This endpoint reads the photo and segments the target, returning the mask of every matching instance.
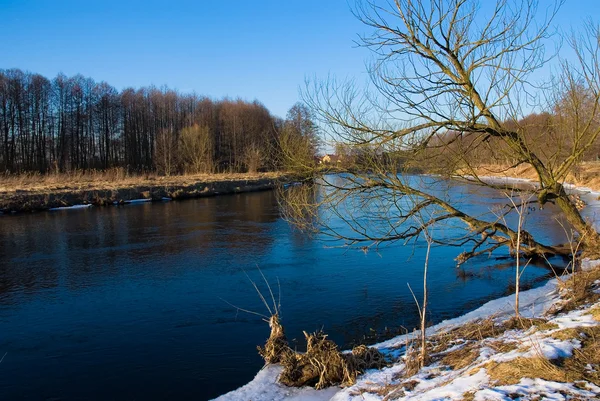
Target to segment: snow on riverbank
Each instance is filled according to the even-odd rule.
[[[68,210],[72,210],[83,209],[88,208],[92,206],[91,204],[85,204],[81,205],[75,205],[73,206],[59,207],[47,209],[50,211]]]
[[[390,368],[370,372],[360,377],[356,385],[342,390],[336,387],[318,391],[311,388],[299,389],[293,389],[277,383],[277,377],[281,370],[280,366],[266,366],[249,384],[216,399],[220,401],[236,401],[251,400],[255,401],[285,399],[301,401],[307,400],[338,400],[351,399],[352,388],[364,386],[367,382],[375,385],[390,382],[395,375],[404,369],[404,364],[399,364]],[[430,334],[462,324],[468,321],[512,310],[513,297],[511,296],[491,301],[474,311],[460,317],[443,322],[429,329]],[[547,308],[557,296],[555,289],[557,283],[553,280],[544,286],[524,292],[522,296],[530,302],[522,301],[523,309],[535,312]],[[407,336],[403,335],[374,346],[385,352],[397,346],[401,346],[406,343]]]
[[[408,379],[404,373],[406,367],[402,358],[408,338],[405,334],[374,346],[395,360],[393,366],[380,370],[372,370],[359,377],[356,384],[346,388],[334,387],[321,390],[310,388],[292,388],[276,383],[281,367],[274,365],[263,368],[252,381],[240,388],[219,397],[216,401],[267,401],[283,399],[297,401],[378,401],[390,399],[407,400],[456,400],[469,399],[477,401],[493,400],[506,401],[514,399],[529,400],[539,399],[564,400],[573,398],[581,400],[600,400],[600,387],[588,382],[573,383],[545,380],[538,378],[520,378],[519,382],[502,385],[491,377],[494,366],[508,365],[512,362],[542,359],[568,358],[581,347],[585,333],[581,332],[584,328],[600,326],[599,317],[592,317],[591,310],[600,310],[600,302],[568,313],[546,316],[547,312],[562,302],[558,289],[560,279],[552,279],[541,287],[522,292],[520,296],[521,315],[525,318],[548,318],[543,326],[517,330],[508,330],[497,337],[480,339],[474,360],[462,367],[453,369],[438,362],[430,364]],[[509,319],[514,313],[514,294],[487,303],[475,310],[459,317],[442,322],[428,329],[428,336],[448,332],[455,328],[492,317],[500,323]],[[586,196],[588,214],[598,225],[600,210],[600,193],[584,188],[568,186],[570,190]],[[531,180],[514,178],[481,177],[498,184],[525,183]],[[584,271],[599,267],[600,261],[585,261],[581,264]],[[557,335],[568,330],[574,330],[574,338],[563,338]],[[594,291],[600,294],[600,280],[596,280]],[[493,344],[506,344],[504,351]],[[595,365],[584,368],[600,370],[599,366]],[[457,350],[467,343],[458,341]]]
[[[401,336],[376,345],[382,352],[398,359],[393,366],[380,370],[372,370],[361,376],[355,385],[347,388],[335,387],[317,391],[312,388],[290,388],[276,382],[281,369],[278,365],[264,367],[250,383],[216,399],[220,401],[262,401],[283,399],[297,401],[335,401],[384,400],[386,396],[396,392],[394,399],[407,400],[460,400],[467,396],[475,400],[509,400],[516,394],[526,400],[535,395],[542,395],[554,400],[566,400],[565,394],[591,400],[600,396],[600,388],[590,383],[580,384],[565,383],[536,379],[523,378],[516,384],[495,386],[486,369],[491,364],[506,363],[521,358],[534,358],[539,355],[549,359],[570,357],[582,345],[578,338],[562,338],[555,335],[568,329],[577,330],[600,325],[590,314],[591,307],[549,317],[543,325],[521,330],[508,330],[499,336],[478,341],[478,353],[468,365],[453,370],[439,363],[431,364],[412,377],[403,377],[405,366],[402,358],[398,358],[404,351],[407,336]],[[476,310],[454,319],[445,321],[428,329],[428,335],[448,332],[454,328],[493,316],[496,322],[505,321],[514,314],[514,295],[490,301]],[[520,297],[523,318],[540,318],[561,300],[557,289],[558,279],[552,279],[542,287],[523,292]],[[505,344],[505,352],[498,351],[493,344]],[[450,351],[463,347],[458,338],[457,343]],[[596,284],[600,291],[600,281]]]

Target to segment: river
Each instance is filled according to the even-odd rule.
[[[365,339],[373,341],[376,333],[394,334],[402,327],[413,328],[419,318],[407,282],[420,295],[424,243],[415,247],[395,244],[378,251],[363,252],[333,246],[319,237],[311,237],[291,228],[281,216],[275,192],[271,191],[183,201],[0,216],[0,359],[0,400],[205,400],[249,382],[263,364],[255,349],[269,336],[269,326],[258,316],[238,311],[231,305],[268,315],[250,280],[254,281],[270,300],[260,272],[270,281],[276,301],[281,300],[282,319],[289,337],[302,349],[302,330],[314,331],[322,328],[344,348]],[[462,314],[490,299],[509,293],[514,273],[512,261],[482,257],[457,270],[453,259],[458,253],[456,248],[435,247],[432,251],[429,310],[431,323]],[[497,193],[462,184],[452,184],[451,196],[482,211],[507,200]],[[564,232],[553,217],[557,212],[550,207],[532,212],[527,221],[546,241],[564,241]],[[527,286],[541,285],[550,274],[546,267],[530,265],[522,278]]]

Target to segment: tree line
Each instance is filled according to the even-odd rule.
[[[131,172],[157,172],[161,174],[273,171],[285,168],[283,146],[292,142],[313,156],[316,151],[316,126],[310,121],[311,115],[306,106],[299,103],[291,108],[285,120],[275,116],[260,102],[228,99],[216,100],[194,94],[183,94],[165,87],[128,88],[119,91],[105,82],[98,82],[80,75],[70,77],[60,74],[51,80],[39,74],[24,72],[18,69],[0,70],[0,172],[12,173],[33,172],[66,172],[74,170],[105,169],[121,166]]]

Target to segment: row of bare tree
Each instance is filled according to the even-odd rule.
[[[284,167],[279,156],[282,152],[280,136],[291,137],[306,145],[305,151],[315,153],[316,127],[309,121],[312,131],[306,131],[294,121],[298,118],[311,118],[306,108],[299,104],[291,108],[287,121],[274,117],[261,103],[227,99],[218,101],[192,94],[181,94],[172,89],[151,87],[138,89],[128,88],[120,92],[108,84],[78,75],[70,77],[61,74],[50,80],[38,74],[27,73],[17,69],[0,70],[0,171],[15,173],[30,171],[47,172],[125,167],[131,171],[157,171],[168,175],[181,172],[238,172],[279,169]]]

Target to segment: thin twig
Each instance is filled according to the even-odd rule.
[[[236,309],[236,311],[241,311],[247,313],[256,315],[261,317],[267,320],[268,322],[269,317],[260,313],[244,309],[237,306],[220,297],[219,298],[219,299]]]
[[[258,288],[256,284],[249,276],[245,270],[243,270],[245,275],[252,284],[254,287],[263,303],[269,312],[269,313],[272,317],[274,314],[269,306],[261,292]]]

